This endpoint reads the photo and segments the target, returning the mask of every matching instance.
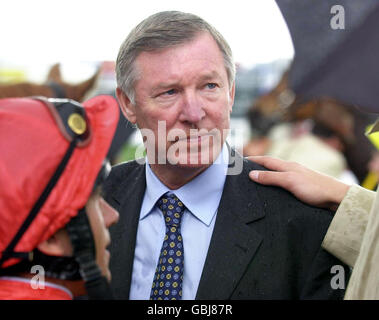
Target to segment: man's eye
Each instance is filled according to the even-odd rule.
[[[217,86],[217,84],[213,83],[207,83],[206,87],[209,89],[215,89]]]
[[[172,95],[176,93],[177,91],[175,89],[171,89],[162,93],[164,95]]]

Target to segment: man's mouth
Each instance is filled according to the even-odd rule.
[[[191,135],[183,137],[177,137],[177,139],[175,141],[195,142],[201,142],[201,140],[208,138],[209,138],[210,134],[204,134],[200,135]]]

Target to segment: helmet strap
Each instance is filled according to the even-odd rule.
[[[89,299],[112,299],[113,297],[108,281],[102,274],[100,269],[96,261],[96,254],[95,243],[85,208],[82,208],[75,217],[72,218],[66,226],[73,248],[74,256],[80,267],[80,273],[85,283]]]

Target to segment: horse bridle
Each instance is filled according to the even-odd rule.
[[[59,84],[59,83],[52,81],[50,81],[45,84],[53,91],[55,99],[56,98],[66,98],[66,92],[62,85]]]

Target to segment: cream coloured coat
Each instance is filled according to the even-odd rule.
[[[345,295],[345,299],[350,300],[362,299],[367,300],[379,299],[379,193],[368,190],[356,185],[352,185],[349,189],[345,197],[339,207],[324,239],[322,247],[350,266],[354,268]]]

